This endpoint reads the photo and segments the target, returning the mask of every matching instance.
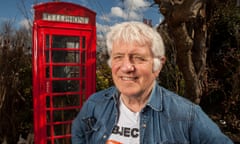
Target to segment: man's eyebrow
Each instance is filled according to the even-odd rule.
[[[119,53],[114,53],[111,55],[124,55],[124,53],[123,53],[117,52]]]

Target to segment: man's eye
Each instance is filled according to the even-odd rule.
[[[134,56],[133,59],[134,61],[138,62],[145,61],[145,58],[138,56]]]
[[[115,56],[114,55],[113,60],[121,60],[123,56]]]

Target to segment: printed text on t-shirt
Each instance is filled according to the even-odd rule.
[[[121,127],[120,127],[116,125],[115,127],[114,125],[114,128],[112,132],[113,134],[120,135],[126,137],[131,137],[135,138],[139,136],[139,129],[135,128]]]

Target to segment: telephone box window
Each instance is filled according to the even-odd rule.
[[[72,109],[66,110],[68,109],[63,110],[59,110],[55,109],[57,110],[47,110],[47,121],[48,123],[52,122],[56,122],[65,121],[73,120],[76,115],[79,112],[75,110],[77,109]]]
[[[70,134],[71,130],[71,125],[69,124],[64,124],[60,125],[54,125],[53,128],[55,136],[66,135],[66,134]],[[51,127],[49,125],[48,127],[48,131],[51,131]],[[65,142],[61,143],[56,143],[59,144],[64,144]]]
[[[48,65],[46,68],[46,69],[45,73],[46,71],[45,75],[46,73],[46,78],[49,78],[50,76],[50,69]]]
[[[45,46],[46,48],[50,48],[50,43],[49,45],[50,37],[49,35],[46,35],[45,40],[46,45]]]
[[[56,78],[78,78],[80,77],[79,73],[80,69],[79,66],[53,66],[53,77]]]
[[[67,63],[77,63],[81,62],[78,60],[80,59],[79,56],[80,56],[79,51],[67,51],[57,50],[53,50],[52,53],[52,61],[56,63],[66,62]]]
[[[86,45],[86,37],[84,35],[82,38],[82,49],[85,49]]]
[[[61,125],[55,125],[54,127],[55,135],[63,135],[70,134],[71,130],[70,132],[71,128],[71,125],[69,124],[63,124]]]
[[[49,50],[46,50],[45,53],[46,62],[49,62]]]
[[[74,109],[70,109],[72,110],[57,110],[53,111],[53,122],[66,121],[68,121],[74,119],[75,115],[76,117],[77,111]]]
[[[86,61],[86,52],[84,51],[82,51],[82,56],[81,54],[82,58],[82,63],[84,64]]]
[[[80,102],[79,100],[80,96],[77,94],[67,94],[69,95],[65,94],[67,95],[57,95],[52,97],[52,101],[50,100],[50,96],[47,96],[46,99],[46,107],[48,108],[52,107],[57,108],[66,107],[77,106],[81,103],[78,102]],[[50,102],[52,102],[52,105],[54,106],[51,106]]]
[[[51,112],[53,111],[46,111],[47,122],[51,122],[52,115]],[[49,102],[50,104],[50,100],[49,98]]]
[[[82,97],[82,101],[85,101],[87,98],[85,94],[82,94],[81,97]]]
[[[80,40],[78,36],[67,36],[57,35],[53,35],[52,38],[52,48],[79,48],[79,42]]]
[[[85,77],[86,69],[84,66],[80,69],[82,69],[82,75],[80,76]]]
[[[86,88],[85,84],[85,80],[82,80],[82,86],[81,84],[82,91],[85,91],[85,86]]]
[[[50,106],[50,97],[48,95],[46,98],[46,107],[49,108]]]
[[[61,96],[57,96],[53,97],[53,105],[55,108],[62,107],[78,106],[79,104],[79,95],[59,95]]]
[[[75,92],[79,91],[79,81],[77,80],[66,80],[58,81],[60,80],[55,80],[53,81],[52,82],[52,92],[57,92],[55,93],[60,92]]]

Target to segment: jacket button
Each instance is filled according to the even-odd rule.
[[[107,137],[107,135],[103,135],[103,138],[106,139]]]
[[[148,126],[145,124],[143,124],[142,127],[145,128]]]

